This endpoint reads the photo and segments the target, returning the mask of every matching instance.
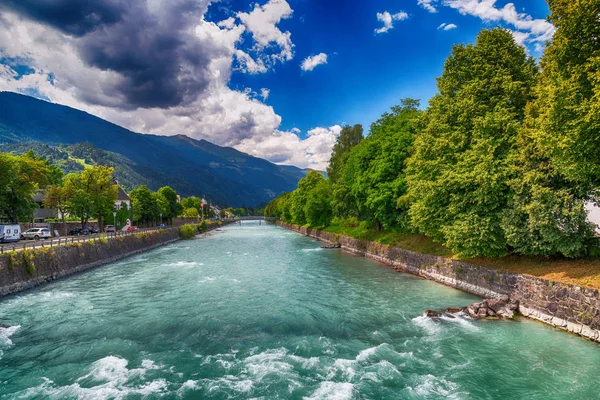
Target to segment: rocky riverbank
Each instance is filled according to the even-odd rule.
[[[327,243],[340,243],[341,248],[387,264],[399,271],[413,274],[488,299],[503,299],[518,302],[517,311],[524,316],[579,335],[600,343],[600,295],[598,290],[575,286],[551,281],[527,275],[493,269],[433,255],[418,253],[383,244],[361,240],[346,236],[278,222],[279,226],[292,230]],[[472,309],[478,314],[480,308],[486,311],[486,317],[489,310],[496,311],[486,303]]]

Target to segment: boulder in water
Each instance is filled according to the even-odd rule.
[[[334,242],[332,243],[325,244],[320,248],[329,249],[341,248],[341,243],[337,242]]]
[[[442,312],[436,310],[432,310],[429,309],[425,310],[423,316],[432,318],[433,317],[440,317],[442,316]]]

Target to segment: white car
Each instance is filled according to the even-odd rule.
[[[51,233],[49,229],[47,228],[32,228],[22,233],[21,235],[23,239],[32,239],[37,240],[42,239],[51,238]]]

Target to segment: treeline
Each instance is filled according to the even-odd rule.
[[[443,244],[455,254],[462,257],[487,256],[495,257],[507,254],[583,256],[595,252],[594,227],[588,222],[585,203],[599,201],[600,157],[600,2],[589,0],[574,2],[560,0],[550,2],[550,20],[558,28],[539,65],[514,40],[512,35],[503,29],[482,30],[474,45],[456,45],[453,49],[438,80],[438,94],[432,98],[426,110],[420,111],[416,100],[406,99],[371,125],[369,135],[363,138],[361,126],[344,127],[333,150],[327,179],[313,171],[300,181],[297,189],[272,201],[265,210],[265,215],[278,217],[289,223],[315,226],[363,224],[374,229],[421,233]]]
[[[82,171],[63,174],[62,170],[45,158],[35,155],[32,150],[20,156],[9,153],[0,153],[0,217],[12,223],[16,223],[31,220],[38,205],[34,199],[37,190],[42,189],[44,194],[43,203],[44,207],[56,210],[60,215],[63,222],[67,219],[80,221],[85,227],[90,219],[97,219],[99,227],[103,227],[103,222],[112,223],[116,220],[121,228],[127,219],[137,223],[147,223],[168,222],[173,218],[181,216],[197,218],[201,216],[208,217],[215,216],[209,204],[196,197],[183,198],[180,202],[174,189],[168,186],[163,187],[154,192],[144,185],[132,190],[129,194],[131,206],[127,206],[126,202],[118,202],[118,186],[114,180],[114,168],[105,166],[95,166],[86,168]]]

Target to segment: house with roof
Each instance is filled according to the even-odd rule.
[[[114,209],[115,211],[122,210],[130,210],[131,208],[131,199],[127,194],[122,188],[119,184],[118,187],[118,191],[117,198],[114,203]]]

